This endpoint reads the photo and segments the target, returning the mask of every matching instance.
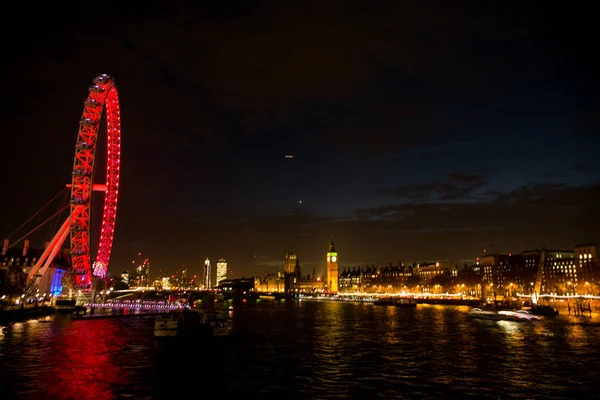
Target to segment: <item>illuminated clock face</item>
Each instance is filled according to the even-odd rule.
[[[331,257],[327,256],[327,262],[330,262],[330,258]]]
[[[336,256],[332,256],[331,259],[332,262],[336,262],[337,258]]]

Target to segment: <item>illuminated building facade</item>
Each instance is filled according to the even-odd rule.
[[[304,293],[325,292],[325,279],[321,276],[316,274],[314,268],[312,274],[303,275],[299,274],[299,278],[294,285],[294,291],[298,293]]]
[[[298,264],[297,251],[292,249],[289,249],[285,251],[284,265],[284,273],[287,274],[293,274]]]
[[[216,286],[219,286],[219,283],[227,278],[227,263],[225,259],[219,259],[217,263],[216,280]]]
[[[284,259],[284,291],[291,292],[295,290],[295,284],[299,281],[300,277],[300,269],[298,255],[296,250],[292,249],[287,249],[289,250],[285,250]]]
[[[211,264],[209,258],[207,257],[204,263],[203,279],[203,283],[204,289],[209,290],[212,288],[211,283]]]
[[[596,252],[596,245],[592,244],[577,245],[573,250],[550,250],[544,249],[526,250],[516,255],[509,254],[505,255],[498,254],[481,256],[479,261],[483,268],[483,282],[489,294],[500,297],[505,296],[511,297],[518,293],[529,295],[534,293],[538,295],[549,294],[570,295],[591,293],[598,284],[598,264]]]
[[[338,292],[338,280],[339,276],[338,271],[338,255],[335,249],[333,239],[332,239],[330,243],[326,258],[327,262],[327,278],[326,283],[327,287],[327,291],[332,292]]]
[[[269,287],[273,286],[275,279],[278,285],[283,281],[283,291],[290,293],[294,293],[324,291],[325,279],[321,276],[317,276],[314,269],[312,274],[302,275],[298,253],[295,249],[289,249],[285,251],[283,278],[278,274],[276,278],[273,275],[270,280]]]
[[[269,273],[264,277],[260,279],[256,278],[255,280],[254,287],[256,291],[264,292],[269,293],[281,293],[285,291],[285,273],[279,271],[276,273]]]
[[[30,240],[25,240],[23,249],[13,248],[9,248],[9,244],[8,240],[4,240],[0,262],[0,293],[5,293],[19,290],[25,286],[27,276],[43,253],[49,242],[46,241],[44,249],[31,249],[29,246]],[[56,296],[60,295],[63,291],[63,285],[65,281],[66,274],[71,268],[70,248],[65,248],[56,255],[43,277],[38,274],[39,282],[37,285],[40,294]]]
[[[414,269],[418,266],[398,265],[391,264],[383,267],[373,266],[345,268],[339,275],[338,286],[339,292],[391,293],[403,291],[410,285],[414,286],[424,278],[412,273]]]
[[[584,289],[580,289],[582,294],[592,294],[593,288],[597,288],[600,284],[600,266],[598,259],[597,246],[594,244],[582,244],[584,245],[579,245],[574,248],[574,253],[575,263],[577,263],[580,274],[581,283]]]

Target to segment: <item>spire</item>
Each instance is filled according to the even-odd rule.
[[[329,252],[336,252],[334,245],[334,242],[332,238],[330,244],[329,248]]]

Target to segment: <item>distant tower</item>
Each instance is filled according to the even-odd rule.
[[[227,271],[227,263],[225,259],[219,259],[217,263],[217,271],[216,282],[216,286],[218,286],[220,282],[226,279]]]
[[[211,289],[211,266],[209,258],[207,257],[204,263],[204,277],[203,281],[204,285],[204,288],[208,290]]]
[[[145,258],[143,264],[143,270],[145,282],[145,285],[143,286],[150,286],[150,262],[148,258]]]
[[[292,274],[294,271],[297,264],[297,252],[294,250],[290,249],[285,251],[284,269],[284,273],[287,274]]]
[[[332,239],[330,243],[329,250],[327,253],[327,290],[330,292],[338,292],[338,262],[337,253],[335,249],[333,239]]]
[[[291,249],[285,250],[284,267],[284,290],[287,292],[293,292],[296,288],[300,278],[300,268],[298,255],[297,251]]]

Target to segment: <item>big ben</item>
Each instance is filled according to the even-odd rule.
[[[327,255],[327,291],[337,293],[338,291],[338,258],[337,253],[335,249],[333,240],[332,238]]]

